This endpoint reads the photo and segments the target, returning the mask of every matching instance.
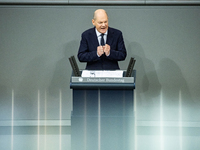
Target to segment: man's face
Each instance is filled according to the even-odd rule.
[[[101,33],[106,33],[106,32],[108,29],[108,18],[106,13],[99,13],[101,14],[97,14],[95,19],[92,20],[93,25],[96,27],[97,31],[99,31]]]

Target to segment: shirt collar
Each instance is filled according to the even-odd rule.
[[[95,27],[95,32],[96,30],[97,37],[101,35],[103,33],[100,33]],[[106,35],[107,35],[108,31],[108,30],[103,34]]]

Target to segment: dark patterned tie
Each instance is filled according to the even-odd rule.
[[[102,32],[101,37],[101,46],[104,46],[105,45],[104,38],[104,34]]]

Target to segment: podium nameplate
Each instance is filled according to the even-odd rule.
[[[134,83],[134,77],[124,77],[120,78],[104,77],[72,77],[71,79],[72,83]]]
[[[70,88],[73,89],[135,89],[135,79],[136,79],[135,75],[135,71],[133,71],[132,77],[124,77],[126,76],[120,77],[109,76],[105,77],[106,76],[102,77],[97,76],[95,77],[92,76],[88,77],[82,77],[74,76],[72,73],[70,84]],[[95,75],[97,75],[96,73]]]

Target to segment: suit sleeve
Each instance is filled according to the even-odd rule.
[[[113,49],[111,46],[110,55],[108,56],[108,60],[109,59],[117,61],[121,61],[125,60],[127,54],[124,42],[122,33],[120,31],[120,34],[117,40],[117,44],[115,48]]]
[[[80,62],[89,62],[96,61],[100,58],[97,56],[97,50],[95,49],[92,50],[89,45],[89,40],[87,38],[87,36],[86,36],[83,34],[82,33],[80,45],[78,53],[78,56],[77,56]]]

